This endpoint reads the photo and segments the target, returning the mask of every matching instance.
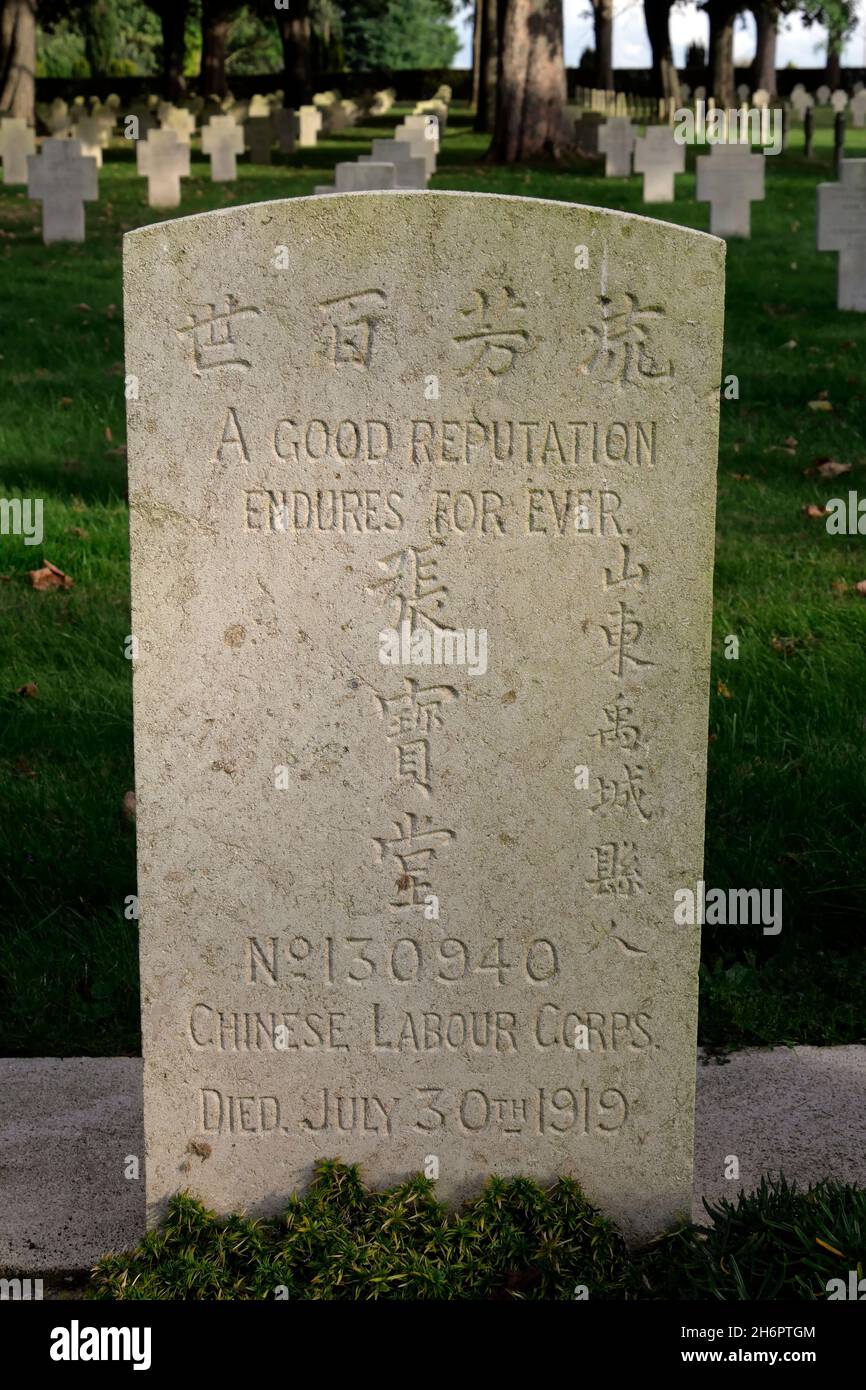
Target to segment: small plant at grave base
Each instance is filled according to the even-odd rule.
[[[824,1300],[835,1279],[850,1286],[866,1266],[866,1190],[829,1180],[803,1191],[781,1178],[764,1179],[756,1192],[706,1206],[711,1226],[686,1225],[631,1253],[614,1225],[588,1204],[575,1181],[563,1178],[547,1189],[526,1178],[490,1178],[483,1192],[452,1215],[436,1197],[433,1183],[420,1175],[385,1192],[365,1189],[356,1167],[328,1159],[317,1164],[315,1180],[305,1195],[291,1197],[283,1217],[257,1221],[238,1215],[220,1219],[186,1193],[173,1198],[165,1226],[147,1236],[132,1254],[106,1256],[93,1271],[88,1297],[103,1300],[399,1300],[572,1301],[579,1286],[590,1300],[775,1299]]]
[[[173,1199],[164,1228],[150,1233],[132,1255],[105,1257],[93,1272],[91,1297],[103,1299],[383,1299],[415,1301],[429,1299],[571,1299],[576,1284],[586,1285],[590,1297],[627,1297],[628,1256],[621,1235],[584,1198],[576,1182],[563,1178],[547,1189],[525,1178],[490,1178],[482,1193],[454,1214],[436,1199],[434,1183],[420,1175],[383,1192],[366,1189],[355,1167],[327,1159],[317,1164],[314,1182],[305,1196],[292,1196],[281,1219],[253,1220],[240,1216],[219,1219],[186,1193]]]

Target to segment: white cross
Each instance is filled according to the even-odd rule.
[[[636,138],[636,134],[628,118],[614,117],[607,120],[601,127],[598,138],[598,151],[606,155],[605,170],[605,177],[628,177],[631,173],[632,154]]]
[[[230,116],[212,116],[202,133],[202,151],[211,159],[211,176],[213,181],[231,181],[237,178],[236,156],[243,153],[244,147],[243,131]]]
[[[637,138],[634,148],[634,172],[643,174],[643,199],[645,203],[674,201],[674,174],[684,172],[686,156],[685,146],[676,141],[670,128],[666,126],[650,126],[643,137]]]
[[[822,251],[838,251],[837,305],[839,309],[866,312],[866,159],[843,159],[840,166],[841,182],[821,184],[818,188],[817,250]]]
[[[41,156],[28,156],[28,197],[42,201],[43,240],[45,244],[60,241],[85,241],[84,202],[98,199],[98,173],[95,159],[83,156],[80,141],[62,138],[44,140]]]
[[[764,179],[765,157],[761,154],[752,154],[748,144],[717,144],[712,147],[712,155],[699,157],[696,162],[697,176],[696,201],[709,201],[711,213],[710,233],[723,237],[749,237],[751,201],[764,199]]]
[[[175,129],[150,130],[146,141],[138,141],[136,149],[138,173],[148,178],[148,202],[151,207],[177,207],[180,202],[180,178],[190,174],[190,146],[179,141]]]

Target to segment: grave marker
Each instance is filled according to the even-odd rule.
[[[267,165],[271,163],[271,149],[274,137],[274,132],[271,115],[262,116],[249,117],[243,126],[244,136],[251,163],[256,164]]]
[[[605,177],[628,177],[631,173],[632,155],[636,138],[636,133],[628,118],[620,117],[611,117],[601,127],[598,138],[598,152],[605,154]]]
[[[545,1180],[567,1173],[635,1239],[650,1236],[691,1211],[699,931],[674,924],[674,894],[701,879],[724,248],[701,233],[603,209],[472,193],[392,193],[288,199],[146,226],[125,236],[126,369],[141,385],[128,407],[134,632],[141,643],[134,676],[147,1192],[151,1221],[181,1187],[222,1211],[278,1212],[324,1154],[356,1162],[374,1185],[405,1179],[436,1156],[439,1197],[452,1203],[479,1189],[490,1171]],[[274,267],[274,245],[298,249],[289,271]],[[588,247],[591,270],[574,269],[574,246]],[[424,398],[432,372],[442,399]],[[579,790],[576,763],[592,774]]]
[[[0,121],[0,157],[3,163],[3,181],[5,185],[26,184],[28,180],[27,158],[36,152],[36,135],[23,118],[2,117]]]
[[[244,152],[244,132],[229,115],[213,115],[202,131],[202,152],[210,157],[211,177],[213,181],[234,181],[237,177],[237,156]]]
[[[81,242],[85,240],[84,202],[98,199],[98,176],[96,159],[83,156],[80,141],[64,138],[43,140],[41,155],[28,156],[28,197],[42,202],[42,234],[44,244],[66,241]]]
[[[841,182],[820,184],[818,190],[817,250],[838,252],[837,308],[866,312],[866,159],[842,159],[840,166]]]
[[[178,139],[177,133],[172,127],[149,131],[146,141],[136,142],[137,172],[148,180],[148,202],[151,207],[166,208],[179,206],[181,194],[181,178],[190,175],[190,147]]]
[[[697,160],[696,200],[710,202],[711,233],[721,237],[750,237],[750,219],[751,201],[764,199],[764,174],[765,158],[763,154],[752,154],[749,146],[744,144],[717,144],[712,146],[710,156],[700,156]]]
[[[671,130],[665,126],[650,126],[643,137],[637,138],[634,148],[634,172],[643,174],[643,199],[644,203],[671,202],[675,196],[674,174],[685,172],[686,147],[676,141]]]
[[[316,145],[318,134],[322,131],[323,120],[321,111],[314,105],[302,105],[298,110],[299,124],[299,132],[297,142],[299,147],[311,147]]]

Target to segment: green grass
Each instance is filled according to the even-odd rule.
[[[835,311],[836,257],[815,251],[815,189],[831,172],[832,131],[821,111],[814,159],[803,159],[801,131],[794,130],[789,152],[767,161],[767,199],[752,208],[753,240],[729,245],[725,371],[739,379],[739,399],[722,401],[705,878],[710,886],[783,888],[784,928],[776,939],[743,928],[705,929],[701,1036],[716,1049],[771,1042],[845,1043],[866,1037],[862,1006],[866,977],[861,904],[866,876],[866,718],[863,701],[866,601],[853,587],[866,576],[863,540],[832,536],[801,508],[866,486],[866,316]],[[139,1047],[135,924],[124,918],[124,899],[135,892],[134,832],[122,809],[133,782],[129,663],[123,657],[128,618],[120,247],[122,231],[161,217],[147,208],[130,147],[111,150],[101,175],[101,201],[88,206],[86,245],[42,247],[37,206],[14,188],[0,187],[0,271],[7,309],[0,323],[0,488],[3,496],[44,497],[46,538],[41,549],[0,535],[0,802],[0,1052],[11,1055],[132,1053]],[[503,169],[482,163],[485,142],[458,113],[449,126],[433,186],[555,198],[643,212],[639,180],[604,180],[597,164]],[[400,117],[395,113],[267,167],[240,166],[236,185],[213,185],[200,155],[184,188],[180,214],[311,192],[338,159],[355,158]],[[652,210],[669,220],[706,230],[709,208],[695,203],[692,154],[674,204]],[[37,593],[26,577],[48,559],[76,580],[69,592]],[[804,477],[804,469],[827,456],[853,467],[836,483]],[[849,132],[848,154],[866,154],[866,131]],[[739,660],[723,656],[728,633],[739,638]],[[34,681],[36,696],[14,693]],[[809,408],[824,397],[833,411]]]
[[[756,1193],[709,1206],[710,1227],[685,1226],[637,1252],[630,1252],[613,1224],[589,1206],[576,1183],[563,1178],[547,1190],[526,1179],[490,1179],[483,1193],[452,1216],[435,1198],[435,1184],[420,1176],[385,1192],[366,1190],[356,1168],[329,1161],[320,1163],[309,1193],[292,1197],[282,1218],[259,1222],[242,1216],[219,1219],[185,1193],[172,1200],[167,1221],[131,1254],[103,1258],[92,1274],[89,1297],[121,1300],[228,1300],[281,1298],[327,1300],[454,1300],[797,1299],[826,1300],[828,1280],[862,1274],[866,1253],[866,1192],[833,1181],[800,1192],[781,1180],[763,1183]]]

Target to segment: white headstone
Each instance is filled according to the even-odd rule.
[[[696,200],[710,202],[710,232],[721,237],[751,237],[750,221],[751,201],[764,199],[764,174],[765,156],[760,153],[753,154],[747,144],[718,144],[711,146],[711,155],[697,158]]]
[[[424,158],[428,178],[436,172],[437,155],[439,144],[439,132],[438,121],[435,116],[408,117],[404,122],[395,127],[393,134],[395,140],[407,142],[411,147],[413,156]]]
[[[160,126],[162,130],[174,131],[180,143],[189,146],[196,129],[196,121],[195,116],[191,111],[173,106],[168,105],[161,108],[160,119]]]
[[[840,164],[840,182],[818,185],[817,250],[838,252],[837,308],[866,312],[866,159],[843,159]]]
[[[738,98],[741,103],[748,102],[751,90],[748,84],[742,83],[736,88]]]
[[[832,93],[830,100],[830,104],[834,112],[837,113],[845,111],[849,100],[847,92],[841,89],[838,89]]]
[[[299,122],[299,131],[297,143],[299,147],[308,147],[315,146],[318,135],[322,129],[323,120],[321,111],[314,105],[302,105],[298,110]]]
[[[815,95],[818,106],[826,106],[830,100],[831,90],[825,83],[817,88]]]
[[[234,181],[237,176],[237,155],[244,153],[244,132],[231,117],[226,115],[213,115],[202,131],[202,152],[210,157],[211,167],[211,177],[213,181]]]
[[[802,120],[807,109],[814,106],[814,98],[803,89],[798,91],[795,89],[791,94],[791,106],[796,112],[799,119]]]
[[[98,169],[102,167],[103,160],[102,156],[105,140],[105,128],[104,123],[94,116],[79,116],[72,130],[73,138],[79,141],[84,155],[95,159]]]
[[[365,163],[351,162],[338,162],[335,167],[335,191],[340,192],[355,192],[371,190],[393,189],[396,185],[396,172],[394,163],[369,161]]]
[[[670,128],[666,126],[648,126],[644,136],[637,138],[634,148],[634,171],[643,175],[643,199],[644,203],[671,202],[675,196],[674,175],[685,171],[686,147],[676,141]]]
[[[28,180],[27,158],[36,153],[36,135],[23,118],[2,117],[0,121],[0,157],[3,163],[3,181],[5,185],[26,184]]]
[[[598,152],[605,155],[605,177],[628,177],[631,173],[632,155],[636,138],[636,133],[629,119],[624,117],[611,117],[603,124],[599,132],[598,141]]]
[[[127,403],[134,633],[141,634],[134,689],[147,1198],[151,1221],[180,1187],[221,1211],[280,1212],[323,1154],[358,1162],[374,1186],[405,1179],[438,1156],[437,1197],[455,1204],[495,1174],[576,1178],[591,1201],[641,1239],[691,1212],[699,929],[675,925],[674,893],[701,880],[725,248],[696,231],[596,208],[485,194],[388,192],[261,203],[140,228],[125,237],[126,370],[142,387]],[[574,246],[598,247],[591,272],[573,273]],[[275,244],[297,249],[287,270],[274,267]],[[589,786],[578,790],[574,764],[589,766]],[[424,399],[431,373],[441,395]]]
[[[28,197],[42,202],[42,230],[44,244],[64,241],[83,242],[85,238],[84,202],[98,199],[98,172],[95,158],[83,156],[80,143],[72,138],[44,139],[41,154],[28,156]]]
[[[136,148],[138,174],[146,176],[148,183],[148,202],[151,207],[166,208],[179,206],[181,194],[181,178],[190,175],[190,146],[180,141],[175,130],[169,127],[158,130],[150,130],[146,141],[138,141]]]
[[[69,135],[71,124],[68,104],[60,98],[56,98],[51,103],[46,116],[46,123],[53,138],[65,138]]]
[[[770,103],[770,93],[764,89],[760,88],[752,94],[752,105],[760,110],[767,108]]]

